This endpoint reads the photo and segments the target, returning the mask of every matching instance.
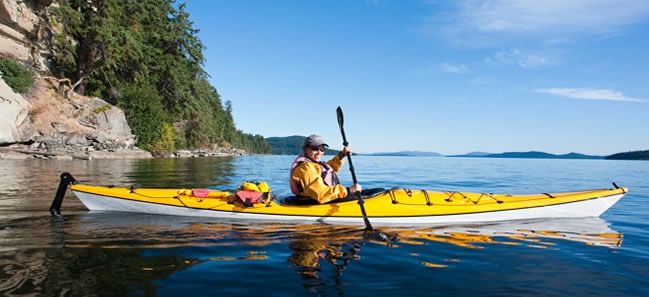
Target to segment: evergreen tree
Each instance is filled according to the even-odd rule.
[[[198,148],[217,143],[231,145],[257,153],[270,153],[269,145],[261,138],[237,130],[232,115],[232,104],[228,100],[223,104],[217,91],[208,81],[208,76],[202,68],[204,61],[203,51],[204,46],[197,35],[199,31],[193,28],[184,4],[176,6],[172,0],[60,0],[58,7],[52,9],[51,25],[54,29],[53,48],[57,77],[70,79],[78,93],[98,96],[124,109],[130,124],[139,141],[138,145],[147,149],[160,148]],[[173,146],[168,143],[171,136],[175,138]],[[174,133],[170,133],[169,127],[174,127]]]

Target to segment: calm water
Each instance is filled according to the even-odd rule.
[[[364,232],[357,226],[299,225],[215,221],[204,219],[113,213],[88,212],[72,194],[66,195],[62,209],[63,217],[51,217],[48,210],[57,187],[60,172],[71,172],[79,182],[107,185],[158,187],[197,187],[234,188],[246,180],[267,181],[276,194],[288,194],[287,177],[292,156],[249,156],[229,158],[65,161],[39,160],[20,161],[0,160],[0,293],[6,296],[429,296],[649,296],[649,161],[633,161],[375,157],[357,156],[354,160],[358,179],[366,188],[399,186],[415,189],[456,190],[486,192],[531,193],[611,187],[611,182],[630,188],[629,194],[600,218],[531,221],[402,228],[379,228],[381,232],[398,238],[388,242]],[[340,176],[344,184],[351,181],[346,166]]]

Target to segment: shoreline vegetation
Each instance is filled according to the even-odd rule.
[[[0,130],[0,147],[5,157],[20,158],[22,154],[37,158],[113,158],[109,155],[118,155],[123,158],[172,157],[199,156],[253,154],[271,154],[271,148],[261,135],[248,133],[237,129],[233,115],[233,100],[224,99],[209,81],[209,75],[204,68],[203,45],[184,5],[162,0],[133,1],[111,0],[107,1],[70,1],[52,4],[50,0],[36,5],[22,3],[1,6],[14,18],[0,29],[15,33],[16,44],[0,46],[0,77],[16,94],[11,101],[0,100],[0,113],[7,121],[6,129]],[[34,94],[34,86],[40,84],[48,95]],[[36,54],[21,55],[26,50]]]
[[[128,149],[102,150],[95,150],[70,146],[50,151],[45,151],[33,149],[28,144],[15,144],[10,146],[0,147],[0,160],[26,160],[30,159],[39,160],[81,160],[104,159],[139,159],[162,158],[186,158],[244,156],[249,155],[248,151],[234,148],[222,148],[191,150],[179,150],[174,152],[164,153],[152,153],[142,149],[135,147]]]

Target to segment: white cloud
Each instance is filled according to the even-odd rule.
[[[627,97],[621,92],[609,89],[580,88],[549,88],[545,89],[536,89],[537,92],[545,93],[570,98],[592,100],[604,100],[619,101],[642,102],[646,102],[647,100],[640,99]]]
[[[522,0],[464,0],[462,1],[428,1],[434,12],[424,26],[424,32],[429,35],[443,37],[452,44],[472,48],[494,48],[503,49],[488,56],[484,61],[490,64],[514,65],[527,68],[549,65],[560,65],[565,53],[562,49],[585,37],[610,38],[624,33],[627,26],[642,23],[649,24],[649,1],[645,0]]]
[[[649,1],[639,0],[598,1],[588,0],[549,0],[539,1],[497,0],[485,1],[477,0],[463,1],[458,16],[458,23],[463,24],[468,29],[484,32],[546,32],[550,31],[567,32],[589,32],[593,33],[608,32],[622,26],[639,22],[645,22],[649,14]]]
[[[490,57],[486,58],[485,61],[488,64],[499,64],[516,65],[521,67],[528,68],[551,64],[550,59],[546,56],[539,54],[527,52],[520,49],[515,48],[513,49],[499,51],[494,54]]]
[[[465,0],[467,1],[447,2],[455,6],[452,11],[447,8],[435,7],[435,13],[429,20],[425,27],[426,32],[433,35],[441,34],[454,43],[473,46],[501,46],[508,43],[525,40],[548,44],[565,43],[577,35],[586,35],[609,36],[614,35],[628,25],[646,22],[649,20],[649,1],[643,0],[618,0],[614,1],[598,0],[545,0],[541,1],[529,0]],[[440,3],[436,1],[431,1],[431,7]]]
[[[448,73],[453,73],[458,74],[466,72],[467,68],[466,65],[456,65],[448,63],[443,63],[439,66],[443,69],[442,70]]]

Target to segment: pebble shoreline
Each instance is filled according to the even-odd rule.
[[[164,154],[154,154],[136,147],[131,149],[100,150],[68,149],[61,149],[48,151],[31,149],[29,145],[12,145],[5,147],[0,147],[0,160],[27,160],[31,159],[52,160],[81,160],[104,159],[139,159],[162,158],[190,158],[205,157],[228,156],[241,156],[248,155],[247,151],[236,149],[198,150],[180,150],[172,153]]]

